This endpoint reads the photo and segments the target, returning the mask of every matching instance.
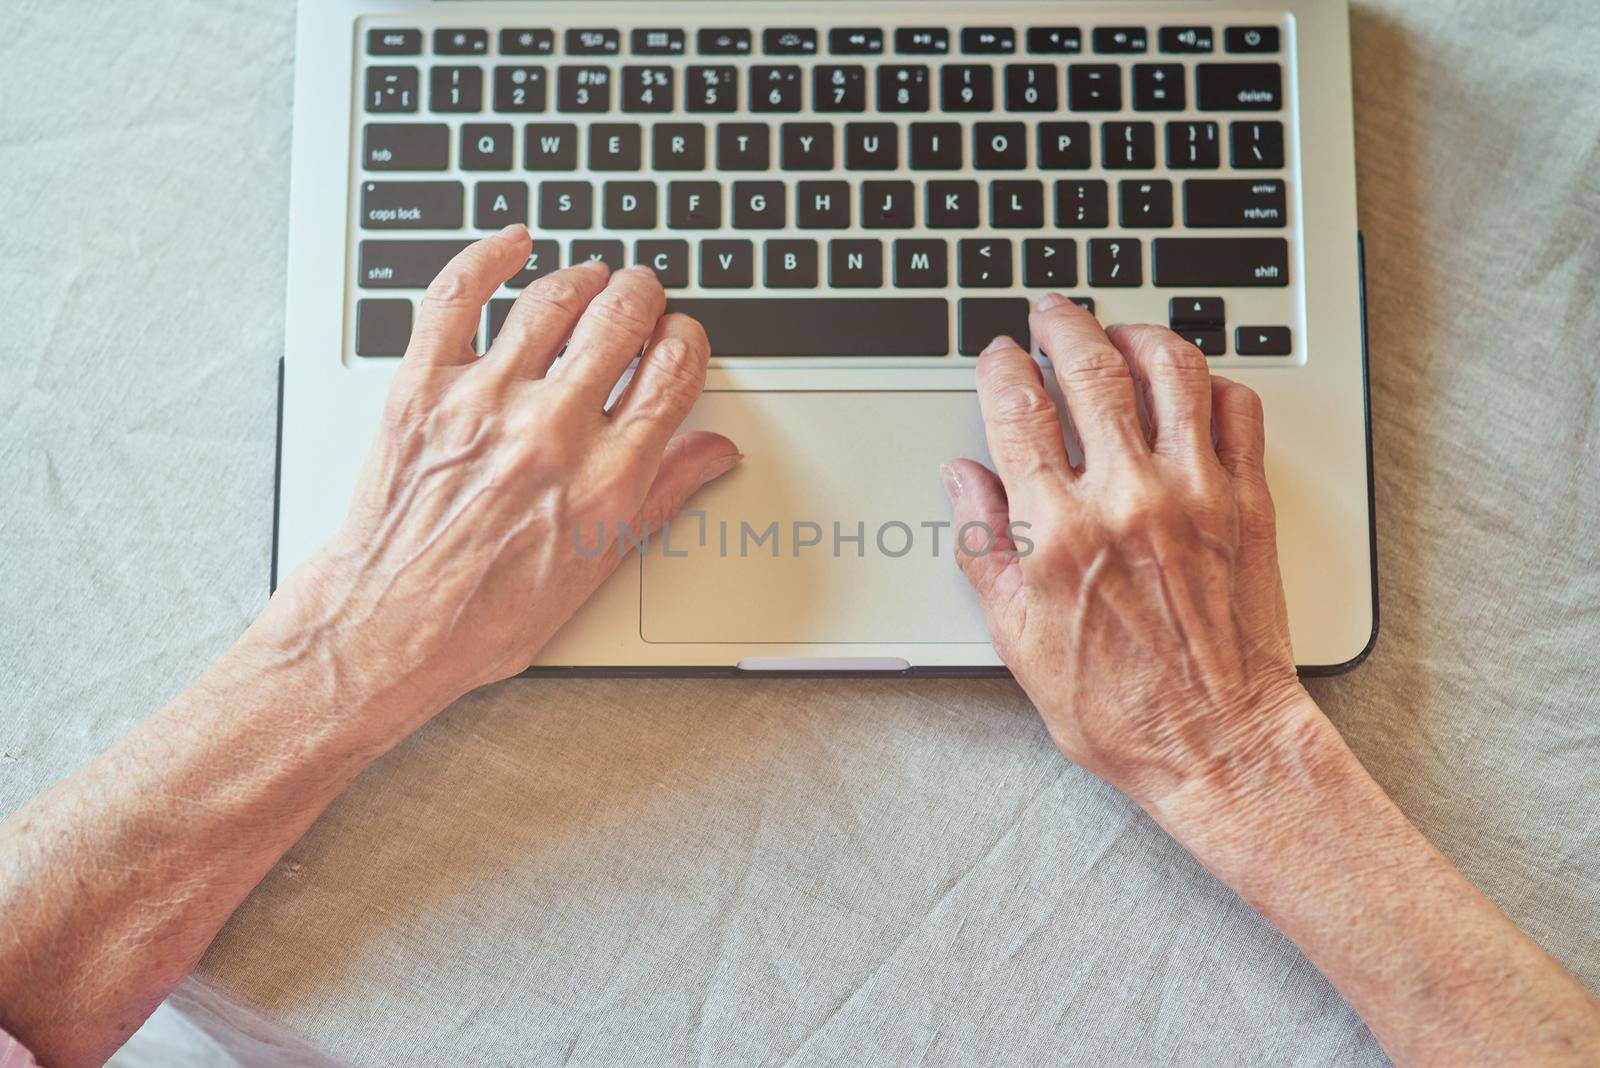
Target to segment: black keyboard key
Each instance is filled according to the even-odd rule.
[[[422,50],[422,35],[419,29],[372,29],[367,32],[367,50],[370,55],[392,56],[397,55],[419,55]]]
[[[654,182],[646,181],[605,182],[602,199],[602,212],[603,226],[608,229],[655,229],[658,220],[657,188]]]
[[[603,113],[609,110],[612,84],[612,70],[604,66],[593,65],[589,66],[562,66],[558,70],[557,111],[571,113]]]
[[[1107,182],[1101,180],[1085,180],[1081,181],[1057,181],[1055,185],[1055,226],[1062,229],[1097,229],[1109,226],[1109,195]]]
[[[1280,228],[1287,225],[1287,200],[1285,183],[1279,179],[1258,178],[1254,179],[1195,179],[1184,182],[1184,225],[1190,228]]]
[[[973,153],[974,167],[979,170],[1005,170],[1022,169],[1026,166],[1027,148],[1026,126],[1019,122],[1000,122],[990,123],[980,122],[973,125]]]
[[[653,270],[663,288],[681,288],[689,286],[689,242],[679,239],[641,239],[634,244],[634,263],[648,267]]]
[[[1225,323],[1225,305],[1222,298],[1206,297],[1180,297],[1172,297],[1169,302],[1169,323],[1174,328],[1207,328],[1220,329]]]
[[[706,169],[706,132],[703,123],[658,123],[652,126],[652,166],[657,171],[696,171]]]
[[[876,239],[837,239],[829,242],[829,262],[828,285],[834,288],[881,288],[883,284],[883,243]]]
[[[700,246],[700,285],[705,288],[751,288],[754,284],[754,267],[753,244],[749,239],[703,241]],[[696,314],[705,329],[710,333],[710,324]],[[717,352],[715,338],[713,351]]]
[[[1156,165],[1154,124],[1149,122],[1107,123],[1102,126],[1102,155],[1104,166],[1108,169],[1153,169]]]
[[[1252,27],[1226,27],[1224,33],[1225,48],[1227,52],[1252,54],[1267,53],[1277,53],[1280,49],[1280,32],[1277,26],[1254,26]]]
[[[955,123],[916,122],[909,125],[910,165],[913,170],[959,170],[963,165],[963,134],[961,126]]]
[[[1025,298],[963,298],[958,305],[959,335],[959,353],[963,356],[978,356],[999,336],[1009,337],[1026,350],[1031,348],[1031,338],[1029,326],[1030,302]]]
[[[930,106],[930,69],[924,65],[885,65],[879,67],[877,73],[877,110],[884,112],[927,112]]]
[[[638,56],[673,56],[686,54],[686,38],[685,31],[681,29],[644,29],[640,28],[631,30],[630,41],[632,53]]]
[[[589,182],[571,181],[544,181],[539,184],[539,226],[545,230],[568,229],[590,229],[593,223],[593,191]]]
[[[1225,355],[1226,349],[1226,335],[1222,329],[1207,329],[1185,327],[1173,329],[1179,337],[1193,345],[1204,355],[1208,357]]]
[[[948,246],[944,239],[898,239],[894,245],[894,285],[898,288],[944,288],[948,283]]]
[[[801,181],[796,186],[796,225],[803,229],[823,229],[840,230],[849,228],[851,213],[851,188],[849,183],[841,181]]]
[[[503,182],[479,182],[475,189],[474,227],[486,230],[498,230],[513,223],[529,223],[529,192],[527,183],[520,181]]]
[[[1013,54],[1017,46],[1015,30],[1005,27],[968,27],[962,29],[960,33],[961,51],[967,54]]]
[[[751,30],[745,29],[708,29],[697,30],[696,43],[697,52],[702,55],[745,55],[750,53],[752,48]]]
[[[1119,185],[1120,225],[1125,228],[1171,228],[1174,222],[1173,193],[1172,183],[1167,180],[1143,180],[1123,180]]]
[[[1103,54],[1137,54],[1146,52],[1148,48],[1148,35],[1142,27],[1098,27],[1093,30],[1092,37],[1094,51]]]
[[[367,240],[360,242],[358,250],[358,284],[364,288],[402,288],[425,289],[450,260],[470,243],[463,239],[441,240]]]
[[[764,123],[722,123],[717,126],[717,166],[720,171],[764,171],[771,168],[771,127]]]
[[[1082,170],[1091,167],[1090,125],[1086,122],[1045,122],[1038,125],[1037,164],[1041,170]]]
[[[1031,180],[996,180],[990,186],[991,198],[990,218],[992,227],[1008,229],[1024,228],[1033,229],[1042,228],[1045,223],[1044,200],[1044,189],[1042,181]]]
[[[597,260],[603,262],[613,271],[620,270],[624,265],[624,246],[620,240],[606,239],[585,239],[571,242],[571,263],[576,265]]]
[[[536,28],[505,28],[499,32],[499,50],[502,55],[536,55],[545,56],[553,54],[555,38],[553,30]]]
[[[1220,167],[1219,129],[1216,122],[1169,122],[1166,126],[1166,152],[1167,166],[1172,169],[1216,169]]]
[[[1023,241],[1023,285],[1032,288],[1060,288],[1076,286],[1078,281],[1076,240],[1068,238],[1034,238]]]
[[[846,170],[894,170],[899,168],[898,126],[893,123],[852,123],[845,124],[844,131],[845,150],[844,155]]]
[[[994,82],[994,68],[987,64],[945,64],[941,71],[941,83],[940,104],[944,112],[985,112],[994,110],[995,103]]]
[[[944,28],[900,28],[895,31],[895,52],[904,55],[937,55],[948,54],[950,47],[949,30]]]
[[[506,288],[517,289],[524,288],[534,281],[560,268],[560,249],[558,241],[539,239],[532,242],[529,254],[522,269],[506,283]]]
[[[1257,122],[1241,121],[1230,124],[1230,162],[1235,169],[1281,169],[1285,164],[1283,123],[1276,121]]]
[[[366,80],[366,111],[370,113],[412,113],[418,111],[419,75],[415,67],[375,67],[368,68]]]
[[[668,184],[668,226],[672,229],[719,229],[722,224],[722,185],[715,181],[675,181]]]
[[[441,28],[435,30],[433,36],[433,50],[438,55],[485,55],[488,50],[488,34],[486,30],[476,29],[459,29]]]
[[[620,32],[615,29],[600,29],[569,29],[565,31],[564,42],[566,54],[576,56],[605,55],[617,55],[620,51]]]
[[[1201,63],[1196,66],[1196,93],[1198,109],[1202,111],[1273,111],[1282,109],[1282,67],[1276,63]]]
[[[927,228],[971,230],[980,226],[979,183],[973,180],[936,180],[927,183],[925,220]]]
[[[381,171],[426,171],[447,169],[449,153],[449,128],[442,124],[397,124],[375,123],[366,126],[363,135],[363,161],[366,169]]]
[[[1237,328],[1235,338],[1235,351],[1242,356],[1287,356],[1292,354],[1292,332],[1288,326],[1242,326]]]
[[[1026,47],[1029,54],[1050,55],[1077,54],[1081,52],[1083,47],[1081,30],[1074,27],[1032,27],[1026,31]]]
[[[502,66],[496,68],[494,83],[494,110],[498,112],[515,113],[541,113],[547,109],[547,76],[544,68],[533,66]]]
[[[666,311],[691,315],[706,328],[715,357],[803,357],[807,356],[908,357],[944,356],[949,354],[948,303],[942,298],[843,297],[839,298],[685,298],[669,300]]]
[[[768,55],[815,55],[818,49],[818,35],[816,29],[802,28],[768,28],[763,31],[762,38],[763,52]]]
[[[833,170],[834,165],[834,127],[829,123],[783,123],[780,128],[780,168],[785,171]]]
[[[819,112],[863,112],[866,107],[866,68],[859,65],[817,65],[813,70],[813,109]]]
[[[1214,35],[1211,27],[1199,26],[1174,26],[1160,28],[1158,35],[1158,43],[1161,52],[1171,54],[1200,54],[1209,53],[1214,50]]]
[[[1068,89],[1068,107],[1074,111],[1119,111],[1122,106],[1121,67],[1114,64],[1073,64],[1068,67],[1067,81]]]
[[[817,287],[819,279],[817,242],[810,239],[773,239],[764,243],[764,283],[768,288],[781,289],[800,288],[813,289]]]
[[[830,53],[837,55],[872,55],[881,54],[884,50],[884,32],[879,28],[834,28],[829,31],[828,42]]]
[[[1014,282],[1012,242],[1008,239],[986,238],[969,238],[958,241],[958,284],[963,287],[986,288],[1010,287]]]
[[[365,229],[457,229],[463,225],[464,188],[462,183],[446,181],[378,182],[369,181],[362,184],[360,224]]]
[[[530,171],[570,171],[577,169],[578,157],[578,137],[576,125],[566,123],[544,123],[540,124],[527,124],[524,129],[524,168]]]
[[[1182,111],[1186,105],[1185,72],[1183,64],[1135,64],[1132,70],[1133,106],[1136,111]]]
[[[670,113],[674,106],[674,68],[668,65],[626,66],[621,69],[621,110],[626,113]]]
[[[690,112],[701,113],[728,113],[738,110],[738,68],[732,65],[688,66],[685,81],[685,109]]]
[[[1288,244],[1284,238],[1159,238],[1152,243],[1153,281],[1156,286],[1217,288],[1236,287],[1286,287],[1289,283]]]
[[[783,229],[787,224],[787,187],[781,181],[741,181],[733,183],[731,193],[733,227],[737,229]]]
[[[355,351],[357,355],[369,357],[403,357],[408,345],[412,328],[413,306],[410,299],[367,299],[357,302]]]
[[[915,220],[914,185],[909,181],[867,181],[861,185],[860,214],[861,227],[869,229],[912,229]]]
[[[1142,285],[1143,277],[1141,244],[1136,238],[1115,238],[1091,239],[1088,243],[1088,281],[1092,287],[1136,287]]]
[[[642,165],[642,131],[638,124],[622,124],[594,123],[589,128],[589,143],[588,162],[590,170],[605,171],[638,171]]]
[[[1008,111],[1028,112],[1043,111],[1056,111],[1059,107],[1058,77],[1054,66],[1042,64],[1008,65],[1005,71],[1005,106]]]
[[[791,113],[800,111],[802,102],[802,85],[801,68],[796,65],[756,66],[751,68],[749,77],[750,111],[760,113]]]
[[[513,164],[513,130],[509,124],[463,124],[461,128],[460,169],[471,171],[510,170]]]
[[[434,113],[473,113],[481,111],[483,106],[483,71],[481,67],[439,66],[430,70],[429,108]]]

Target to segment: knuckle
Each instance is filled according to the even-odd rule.
[[[606,323],[635,333],[649,331],[656,323],[653,305],[646,295],[615,287],[609,289],[591,305],[590,312]]]
[[[993,409],[996,419],[1000,424],[1031,425],[1055,414],[1054,404],[1041,387],[1020,381],[998,383],[994,395]]]
[[[684,337],[668,336],[659,341],[650,354],[650,363],[670,386],[678,389],[697,392],[702,388],[705,377],[705,363],[696,350]]]
[[[1093,386],[1104,382],[1130,378],[1126,363],[1120,352],[1110,346],[1094,344],[1077,347],[1056,364],[1057,373],[1065,386]]]
[[[564,277],[560,274],[553,274],[539,280],[525,290],[523,299],[537,306],[544,307],[555,313],[570,318],[580,315],[585,306],[584,291],[569,277]]]
[[[1209,380],[1210,372],[1205,357],[1197,347],[1164,330],[1166,336],[1157,341],[1146,357],[1146,366],[1151,374],[1197,381]]]

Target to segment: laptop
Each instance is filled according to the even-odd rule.
[[[974,390],[975,356],[996,333],[1027,343],[1030,302],[1054,289],[1088,307],[1104,322],[1166,322],[1264,399],[1282,564],[1297,662],[1306,674],[1336,671],[1360,661],[1376,637],[1377,607],[1362,278],[1356,211],[1347,5],[1342,0],[1055,2],[680,0],[318,0],[299,4],[286,346],[282,368],[273,584],[338,529],[424,287],[456,250],[512,222],[528,222],[536,239],[526,267],[485,309],[478,350],[493,340],[519,285],[587,257],[654,267],[674,308],[700,318],[714,346],[706,391],[685,425],[727,433],[747,458],[692,501],[691,512],[630,558],[539,657],[533,671],[978,673],[1003,669],[957,566],[938,463],[962,455],[988,461]]]

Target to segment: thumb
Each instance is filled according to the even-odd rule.
[[[1022,573],[1010,531],[1010,508],[1004,485],[995,473],[976,461],[960,459],[941,466],[941,473],[953,510],[957,564],[978,596],[988,619],[992,637],[1004,637],[995,630],[1009,615],[1009,606],[1022,586]]]
[[[672,438],[666,446],[655,478],[636,517],[643,529],[656,530],[679,513],[690,498],[706,484],[731,470],[744,458],[735,444],[724,436],[710,432],[696,431]]]

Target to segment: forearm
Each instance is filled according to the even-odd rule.
[[[279,602],[213,667],[104,755],[41,796],[0,827],[0,1021],[52,1067],[99,1063],[115,1049],[194,965],[233,910],[351,779],[426,713],[413,695],[365,674],[352,675],[341,653],[342,632],[295,616],[300,609]]]
[[[1396,1063],[1404,1066],[1478,1063],[1593,1064],[1600,1055],[1600,1003],[1491,904],[1411,825],[1356,760],[1308,696],[1290,715],[1281,743],[1264,751],[1249,772],[1224,784],[1196,782],[1149,806],[1153,815],[1212,871],[1296,943],[1365,1019]]]

